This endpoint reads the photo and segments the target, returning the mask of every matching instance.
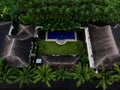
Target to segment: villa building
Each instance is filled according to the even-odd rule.
[[[119,66],[120,62],[120,41],[119,43],[120,37],[120,27],[118,26],[111,26],[109,25],[100,27],[93,25],[89,25],[88,28],[85,28],[86,39],[88,52],[90,67],[93,68],[97,69],[101,67],[99,66],[103,65],[105,68],[110,69],[112,68],[114,63],[118,64]]]
[[[30,51],[32,47],[32,42],[31,44],[32,38],[28,38],[28,39],[21,40],[18,38],[10,36],[7,35],[4,40],[4,45],[3,50],[1,56],[3,58],[6,60],[5,62],[8,66],[13,67],[21,67],[30,65],[30,61],[31,59],[30,55]]]
[[[0,54],[1,58],[3,58],[4,59],[6,64],[11,67],[21,67],[30,65],[31,61],[31,51],[33,46],[32,41],[33,35],[34,37],[35,27],[33,26],[21,25],[20,23],[17,35],[11,35],[11,33],[9,35],[8,31],[9,32],[10,25],[9,27],[7,26],[0,26],[0,31],[1,29],[0,33],[5,36],[3,38],[2,37],[0,41],[2,41],[1,53]],[[11,29],[10,33],[11,31],[12,31]],[[10,24],[11,26],[11,23]]]

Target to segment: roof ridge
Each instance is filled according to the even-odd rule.
[[[0,26],[8,24],[12,24],[12,22],[10,21],[6,22],[0,22]]]
[[[27,63],[25,62],[17,56],[16,57],[23,65],[27,66]]]
[[[95,65],[95,69],[96,68],[100,67],[98,66],[101,65],[104,60],[105,60],[108,55],[105,55],[101,60],[97,60],[100,61]]]
[[[9,52],[8,50],[8,55],[9,57],[11,53],[15,42],[15,38],[13,38],[11,42]]]

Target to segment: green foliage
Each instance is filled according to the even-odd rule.
[[[35,75],[33,72],[35,69],[30,66],[28,67],[23,67],[22,70],[18,69],[17,69],[16,73],[17,71],[16,76],[15,82],[19,83],[19,86],[21,89],[24,84],[30,85],[28,84],[33,83],[35,83],[33,81],[35,80],[33,78]]]
[[[51,86],[50,82],[53,81],[55,81],[56,76],[55,78],[55,76],[56,72],[52,70],[49,66],[50,65],[44,65],[42,66],[38,66],[36,70],[33,72],[36,74],[34,78],[34,80],[35,78],[34,83],[36,83],[40,81],[44,82],[48,87],[52,87]]]
[[[85,65],[81,65],[80,63],[76,65],[76,67],[68,69],[63,68],[61,67],[56,70],[52,71],[54,70],[48,65],[38,66],[37,67],[35,70],[34,68],[30,66],[28,67],[24,67],[20,69],[16,68],[10,68],[5,65],[4,64],[4,60],[2,59],[0,59],[0,83],[5,82],[9,84],[14,83],[19,83],[21,89],[24,84],[28,84],[29,85],[31,83],[43,82],[44,83],[49,87],[51,86],[51,81],[60,80],[66,80],[70,79],[71,80],[75,80],[76,82],[76,86],[78,87],[83,84],[87,81],[91,81],[95,78],[100,81],[96,87],[97,88],[101,86],[102,86],[103,90],[106,90],[108,85],[112,85],[115,81],[119,81],[120,79],[120,69],[115,63],[114,65],[114,69],[115,71],[112,70],[106,71],[104,67],[102,67],[102,71],[100,73],[96,74],[93,70],[94,69],[89,68],[89,66],[84,64]],[[117,72],[116,74],[114,73]]]
[[[35,21],[34,18],[30,18],[32,17],[28,15],[24,16],[20,16],[19,19],[21,22],[22,23],[31,25],[30,24],[36,23],[33,21]]]
[[[116,75],[114,75],[114,71],[112,70],[106,71],[104,67],[102,66],[101,70],[102,68],[102,70],[99,74],[98,72],[97,78],[100,80],[97,86],[95,87],[97,88],[101,86],[102,86],[103,90],[106,90],[108,85],[112,85],[116,80]]]
[[[59,45],[55,42],[51,42],[41,41],[41,42],[39,46],[39,53],[40,53],[44,54],[42,53],[50,55],[54,54],[65,55],[70,55],[74,54],[78,55],[82,55],[84,51],[84,46],[82,42],[81,41],[73,42],[67,42],[67,43],[63,45]]]
[[[4,61],[1,57],[0,60],[0,71],[2,71],[2,70],[4,66]],[[0,72],[0,73],[1,73],[2,72]]]
[[[6,65],[1,72],[0,75],[0,82],[5,82],[9,84],[15,83],[14,82],[15,78],[14,73],[15,68],[8,68]]]
[[[4,64],[4,60],[2,59],[0,59],[0,83],[5,82],[9,84],[15,83],[14,82],[15,76],[14,75],[15,73],[14,72],[15,68],[9,68],[5,65]]]
[[[117,74],[116,75],[116,81],[120,81],[120,67],[116,64],[114,64],[114,70],[115,70]]]
[[[70,30],[73,28],[81,26],[80,24],[90,22],[103,22],[107,23],[116,22],[120,22],[120,11],[119,4],[120,6],[120,1],[108,0],[51,0],[28,0],[30,1],[24,0],[1,0],[0,7],[1,7],[0,9],[1,13],[0,14],[1,18],[12,18],[10,19],[17,21],[19,18],[19,22],[21,23],[28,24],[33,24],[40,25],[44,27],[43,29],[46,30]]]
[[[77,86],[78,87],[82,84],[83,84],[87,81],[91,81],[96,75],[94,71],[92,71],[94,70],[88,67],[90,66],[86,65],[81,65],[80,63],[76,65],[73,75],[73,79],[77,81],[76,87]]]
[[[69,71],[69,70],[62,67],[59,67],[56,71],[56,76],[57,80],[63,80],[63,81],[68,79],[72,79],[72,72]]]
[[[83,64],[88,62],[88,55],[83,55],[81,58],[81,63],[83,63]]]
[[[17,1],[15,0],[8,0],[10,1],[6,0],[1,0],[1,5],[0,3],[1,9],[1,13],[2,11],[1,16],[3,19],[7,17],[8,20],[17,20],[19,13],[20,15],[20,10],[21,10],[19,6]]]

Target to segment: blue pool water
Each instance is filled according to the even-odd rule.
[[[48,32],[48,39],[56,39],[60,40],[69,39],[75,39],[75,35],[74,32],[70,32],[60,31],[54,31],[52,32]]]

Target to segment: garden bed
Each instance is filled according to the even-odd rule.
[[[73,42],[67,42],[67,43],[63,45],[59,45],[55,42],[51,42],[41,41],[39,45],[39,53],[41,54],[54,55],[52,54],[58,55],[56,54],[61,55],[71,55],[76,54],[74,55],[79,55],[83,54],[84,50],[84,46],[82,42],[81,41]]]

